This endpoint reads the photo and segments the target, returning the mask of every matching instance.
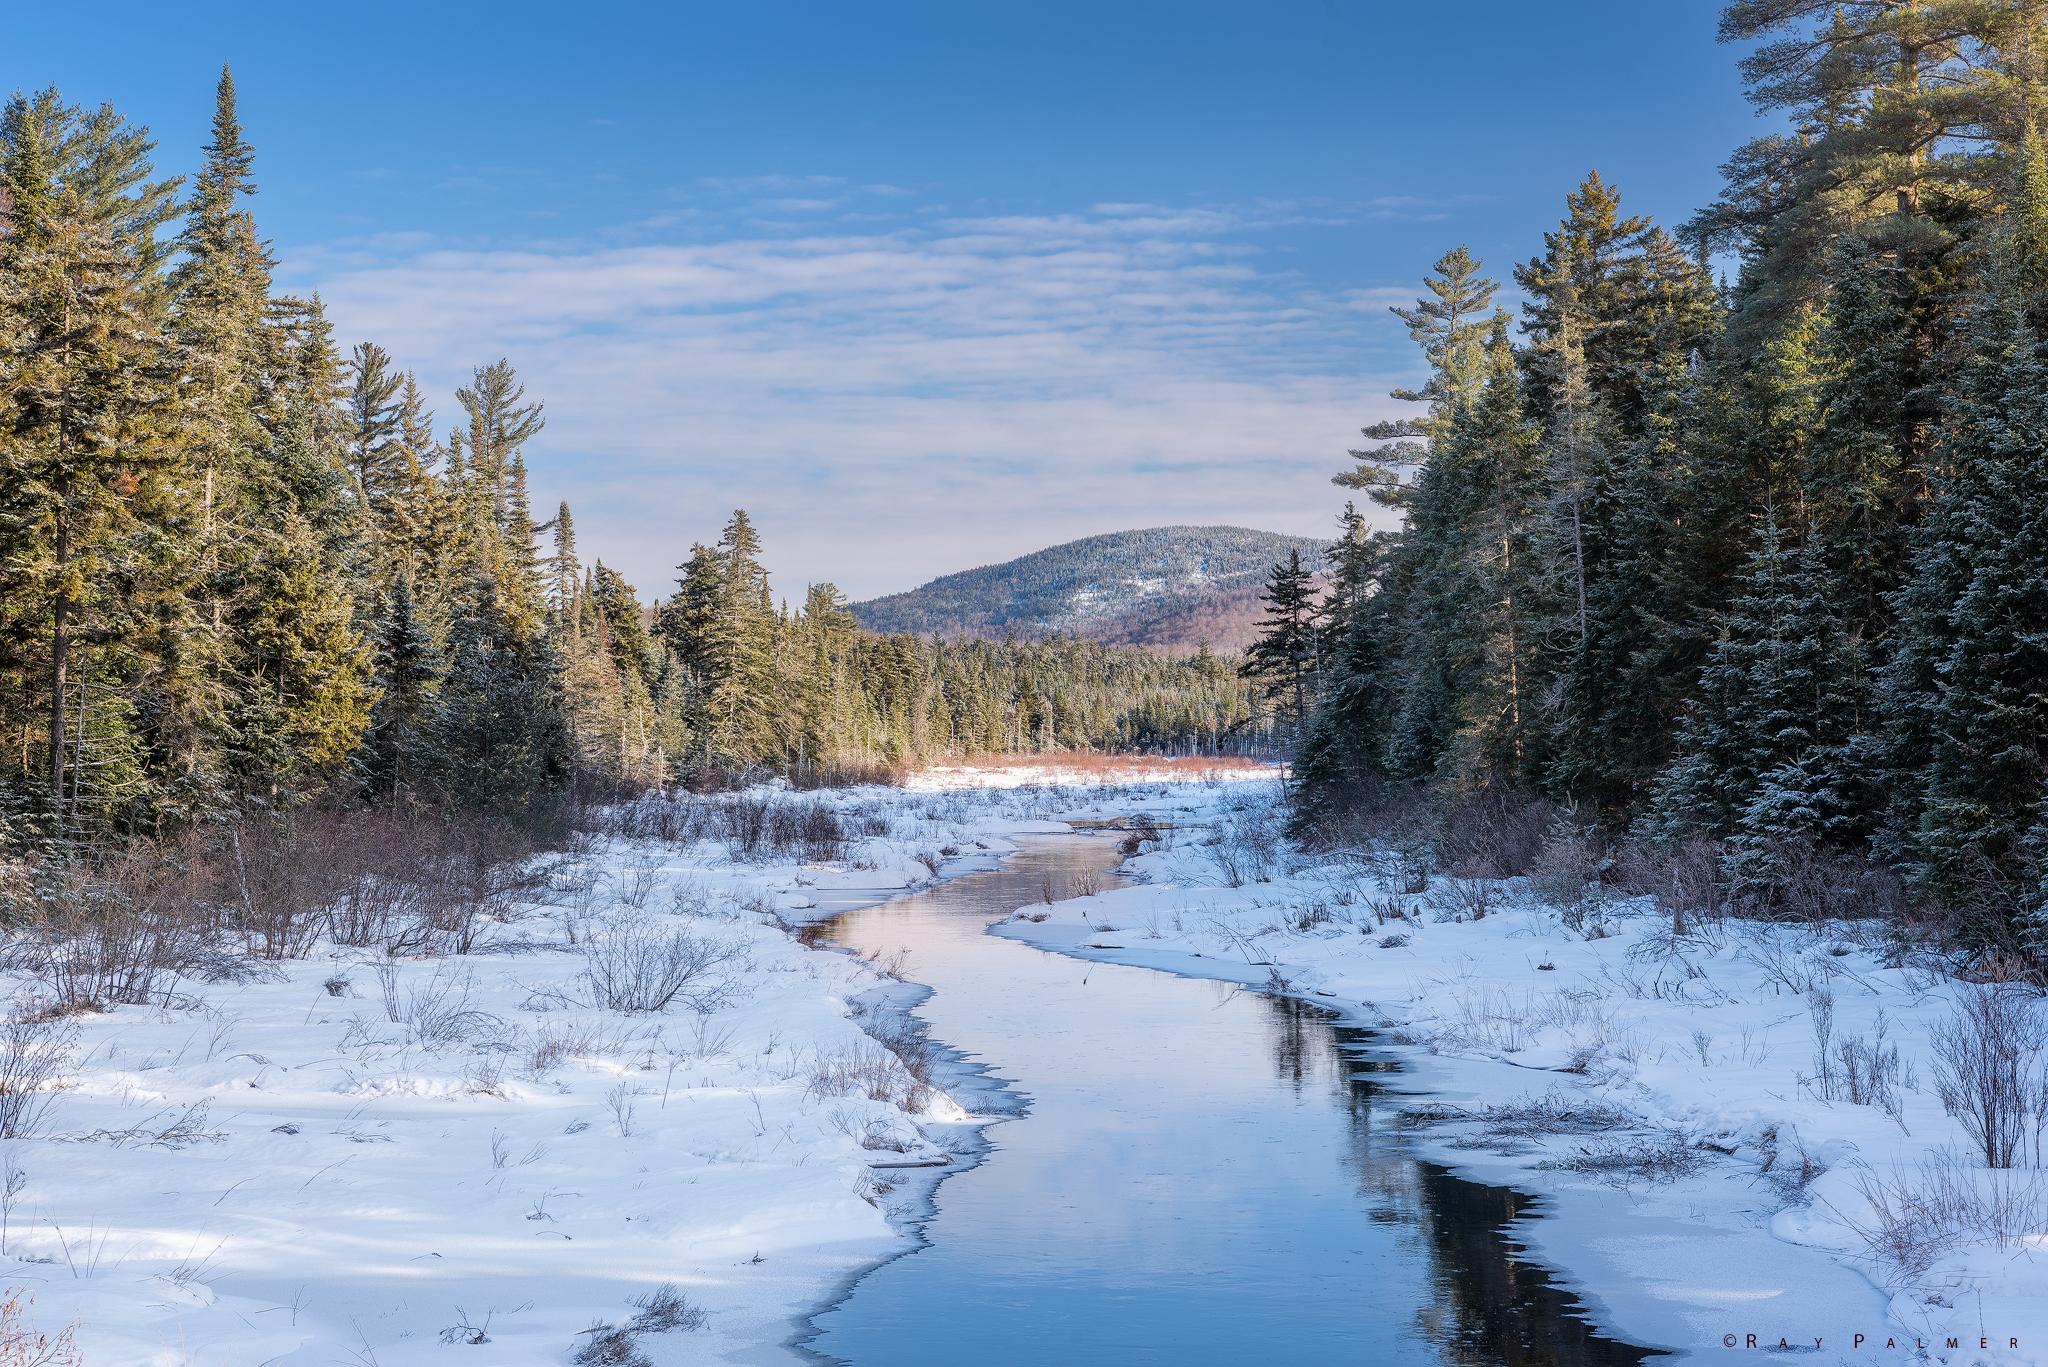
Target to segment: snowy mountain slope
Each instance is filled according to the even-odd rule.
[[[1250,640],[1259,612],[1259,592],[1273,564],[1297,550],[1305,561],[1320,565],[1328,542],[1230,526],[1170,526],[1112,533],[1054,546],[1010,561],[944,576],[911,591],[856,604],[852,610],[862,626],[875,631],[1028,637],[1067,632],[1114,643],[1191,647],[1205,640],[1218,649],[1239,649]]]

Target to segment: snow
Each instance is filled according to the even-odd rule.
[[[39,1134],[0,1143],[0,1267],[48,1332],[72,1323],[88,1364],[441,1363],[467,1335],[487,1335],[491,1364],[565,1364],[594,1323],[629,1324],[638,1300],[673,1282],[703,1325],[636,1335],[651,1362],[788,1362],[799,1323],[864,1268],[909,1247],[900,1163],[954,1161],[919,1124],[969,1118],[958,1101],[915,1084],[864,1028],[915,995],[851,956],[806,945],[795,923],[982,866],[1011,848],[1009,836],[1146,813],[1163,828],[1125,868],[1139,883],[1020,914],[997,929],[1054,951],[1296,991],[1405,1041],[1406,1084],[1449,1116],[1414,1128],[1429,1157],[1548,1198],[1516,1234],[1618,1336],[1700,1354],[1783,1338],[1820,1362],[1906,1359],[2031,1364],[2048,1352],[2048,1222],[2023,1209],[2007,1239],[1954,1238],[1908,1270],[1872,1252],[1871,1182],[1917,1186],[1944,1170],[1982,1191],[1991,1182],[1933,1093],[1929,1031],[1953,1015],[1959,988],[1922,964],[1896,964],[1871,926],[1704,926],[1679,939],[1651,906],[1617,902],[1571,913],[1540,903],[1524,881],[1394,893],[1372,860],[1303,857],[1274,841],[1271,771],[1150,765],[928,770],[911,787],[769,797],[829,803],[868,835],[831,863],[741,861],[724,845],[605,840],[551,866],[549,891],[511,907],[468,954],[403,960],[327,945],[248,983],[182,982],[171,1004],[73,1018],[76,1049]],[[679,933],[726,962],[663,1012],[613,1011],[593,997],[591,947]],[[1896,1107],[1852,1104],[1816,1082],[1816,1021],[1826,1000],[1832,1041],[1886,1039],[1901,1051]],[[2026,1196],[2033,1170],[2003,1178]]]
[[[890,983],[877,969],[793,935],[803,916],[884,899],[935,877],[988,866],[1019,832],[1067,829],[1051,817],[1075,801],[1040,788],[965,793],[861,789],[770,798],[826,802],[873,830],[832,863],[741,862],[723,844],[602,841],[552,870],[550,891],[505,909],[468,954],[402,960],[326,944],[247,983],[180,982],[171,1004],[74,1017],[50,1029],[76,1035],[71,1060],[38,1134],[0,1143],[0,1189],[8,1186],[0,1265],[35,1326],[53,1334],[71,1324],[88,1367],[293,1363],[437,1364],[481,1332],[491,1364],[564,1364],[594,1323],[628,1324],[637,1300],[672,1282],[704,1317],[702,1328],[636,1336],[652,1362],[789,1362],[799,1321],[862,1269],[909,1246],[890,1188],[903,1164],[947,1160],[917,1124],[966,1118],[950,1097],[923,1089],[863,1029]],[[665,1011],[612,1011],[595,1002],[581,946],[665,938],[679,931],[728,958],[715,999],[677,1000]],[[33,1001],[35,984],[9,973],[9,1000]]]
[[[1276,795],[1272,785],[1191,791],[1152,812],[1171,827],[1124,869],[1141,883],[1021,914],[997,931],[1083,957],[1227,979],[1299,994],[1382,1030],[1405,1047],[1410,1082],[1439,1112],[1415,1128],[1426,1155],[1478,1178],[1547,1197],[1516,1236],[1584,1298],[1601,1328],[1637,1342],[1699,1355],[1780,1345],[1823,1363],[1924,1358],[1958,1364],[2048,1362],[2048,1262],[2034,1256],[2048,1239],[2048,1188],[2031,1169],[1992,1175],[1935,1096],[1930,1031],[1955,1015],[1958,986],[1928,963],[1894,953],[1878,924],[1772,925],[1709,922],[1680,937],[1651,902],[1614,901],[1568,911],[1539,901],[1523,879],[1483,883],[1439,877],[1423,895],[1398,893],[1386,860],[1302,856],[1274,838]],[[1904,1268],[1888,1254],[1868,1192],[1926,1189],[1943,1170],[2016,1197],[2004,1244],[1973,1227]],[[1849,1103],[1841,1074],[1841,1044],[1899,1050],[1893,1106]],[[1820,1080],[1820,1022],[1830,1043],[1829,1082]]]

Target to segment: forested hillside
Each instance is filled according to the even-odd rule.
[[[1059,545],[1002,563],[944,576],[911,591],[856,604],[852,610],[860,624],[874,630],[945,635],[1036,638],[1052,634],[1072,634],[1109,642],[1194,648],[1205,642],[1219,650],[1241,650],[1256,632],[1257,591],[1273,564],[1294,552],[1319,560],[1328,542],[1229,526],[1169,526],[1105,534]]]
[[[1722,18],[1758,107],[1787,125],[1734,151],[1720,200],[1671,229],[1637,216],[1596,172],[1565,196],[1561,220],[1526,261],[1488,266],[1460,247],[1445,254],[1405,320],[1428,368],[1410,420],[1373,428],[1341,483],[1404,515],[1403,530],[1361,543],[1338,570],[1344,600],[1300,761],[1302,829],[1327,831],[1416,789],[1462,812],[1551,809],[1619,852],[1760,910],[1857,910],[1907,904],[1970,943],[2042,948],[2048,861],[2048,166],[2037,118],[2048,102],[2041,2],[1736,0]],[[1511,277],[1520,314],[1502,306]]]
[[[549,808],[574,791],[724,779],[759,765],[810,771],[965,750],[1192,744],[1227,734],[1249,715],[1247,693],[1227,664],[1070,642],[962,646],[862,635],[831,585],[814,585],[798,609],[772,602],[752,525],[737,513],[714,546],[678,547],[679,586],[653,604],[579,544],[566,504],[543,522],[529,506],[527,460],[546,418],[504,359],[477,367],[450,422],[432,414],[412,373],[373,341],[339,342],[318,300],[281,293],[253,214],[257,163],[224,71],[201,167],[189,184],[155,169],[153,140],[113,109],[71,106],[53,89],[8,101],[0,136],[0,495],[0,843],[22,848],[182,827],[316,800],[427,801],[447,809],[513,817]],[[679,519],[718,525],[724,510],[679,510]]]

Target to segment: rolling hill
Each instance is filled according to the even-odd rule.
[[[1272,565],[1294,550],[1319,567],[1329,542],[1231,526],[1172,526],[1111,533],[1062,544],[1005,562],[941,577],[913,590],[853,605],[852,611],[861,625],[873,631],[980,636],[1073,634],[1114,643],[1190,648],[1206,640],[1217,650],[1240,650],[1253,636],[1261,610],[1259,594]]]

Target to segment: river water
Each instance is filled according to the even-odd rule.
[[[934,990],[916,1012],[932,1036],[1009,1084],[1009,1095],[972,1098],[980,1108],[1022,1112],[988,1129],[986,1159],[939,1184],[923,1248],[870,1271],[842,1301],[815,1317],[811,1351],[854,1367],[1294,1363],[1619,1367],[1651,1355],[1593,1332],[1574,1299],[1537,1268],[1515,1261],[1503,1226],[1524,1210],[1527,1197],[1460,1179],[1413,1156],[1396,1122],[1398,1074],[1369,1034],[1299,1001],[1134,967],[1088,964],[985,932],[1020,906],[1114,882],[1111,840],[1077,835],[1036,838],[1002,867],[830,920],[818,937],[871,956],[908,949],[907,977]]]

